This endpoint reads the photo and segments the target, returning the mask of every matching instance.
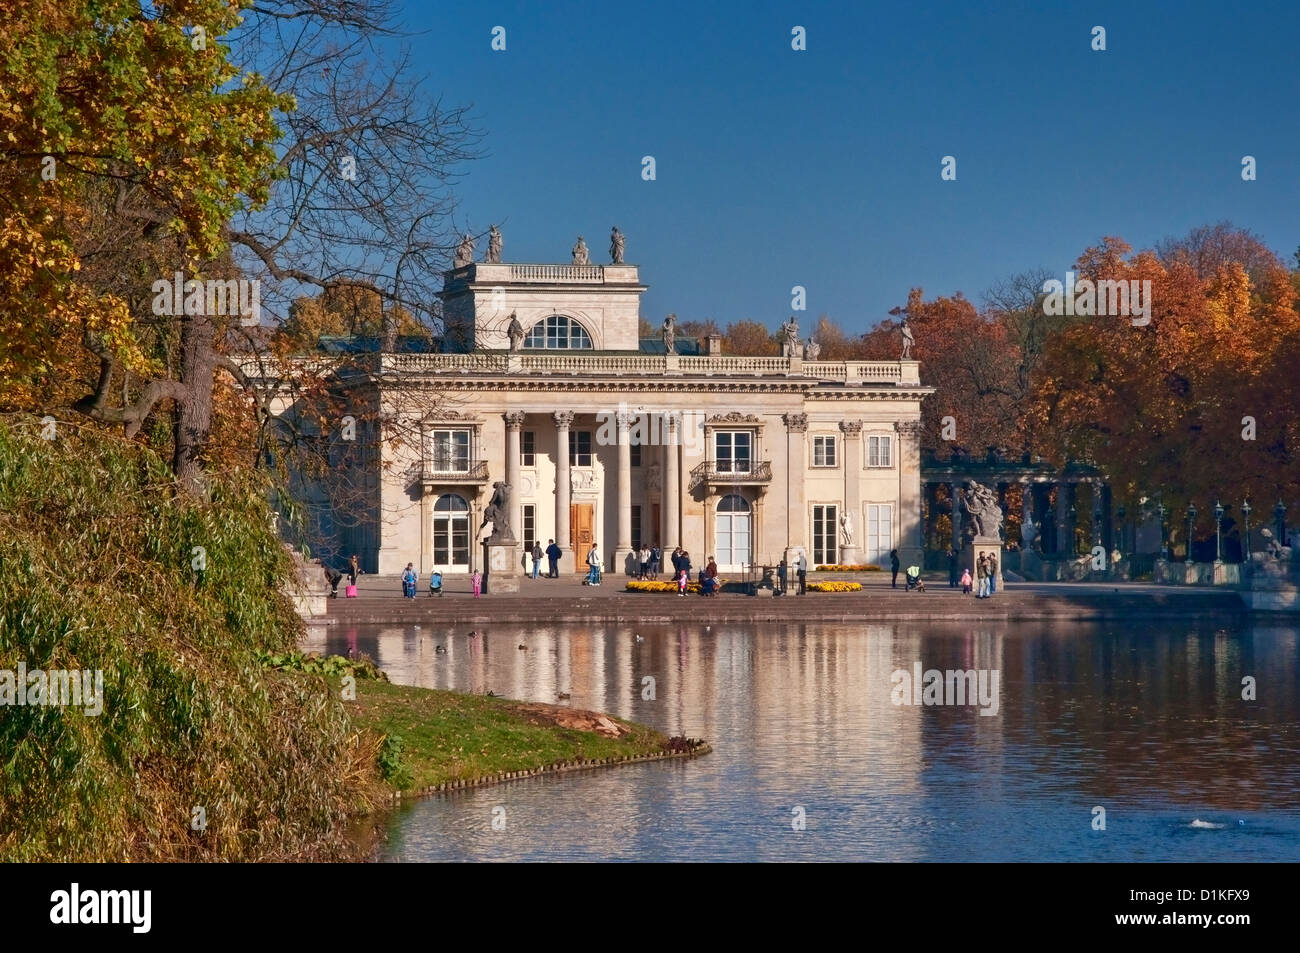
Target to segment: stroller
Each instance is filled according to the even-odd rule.
[[[435,571],[431,573],[429,580],[429,597],[436,595],[440,596],[443,594],[442,583],[442,573]]]
[[[920,567],[913,565],[906,568],[905,583],[905,591],[910,591],[915,589],[919,592],[926,592],[924,583],[920,575]]]

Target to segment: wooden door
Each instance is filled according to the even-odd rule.
[[[663,530],[661,504],[655,502],[652,506],[653,520],[651,524],[652,529],[647,536],[645,525],[643,525],[642,532],[643,541],[647,541],[647,545],[659,545],[662,551],[664,540],[661,538]]]
[[[584,574],[589,568],[586,562],[588,553],[594,541],[594,503],[570,504],[570,538],[575,554],[575,569]]]

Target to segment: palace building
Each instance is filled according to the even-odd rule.
[[[917,361],[820,361],[816,344],[799,342],[793,318],[786,328],[785,357],[721,354],[721,339],[686,340],[666,332],[652,339],[639,339],[641,281],[635,264],[585,264],[585,246],[573,265],[470,262],[465,254],[446,276],[442,293],[445,328],[437,353],[378,353],[364,382],[350,384],[356,396],[378,409],[377,420],[404,420],[419,438],[392,443],[365,427],[357,439],[373,441],[371,497],[336,533],[335,552],[358,554],[368,572],[397,573],[409,562],[427,572],[461,573],[483,568],[483,513],[498,480],[509,484],[509,517],[521,560],[537,540],[544,549],[553,538],[564,552],[562,571],[582,570],[591,545],[598,546],[606,572],[626,572],[637,547],[659,544],[667,555],[681,545],[699,568],[711,554],[724,572],[736,574],[805,552],[808,563],[887,563],[894,548],[905,565],[920,562],[923,547],[920,444],[921,401],[934,389],[920,385]]]

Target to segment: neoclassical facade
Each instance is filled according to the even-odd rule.
[[[858,362],[807,360],[802,346],[782,358],[723,355],[719,341],[638,340],[640,281],[635,265],[468,263],[447,273],[443,294],[447,328],[441,353],[379,353],[365,383],[352,385],[389,420],[401,419],[420,438],[395,443],[373,433],[375,476],[372,512],[338,544],[341,551],[357,551],[369,572],[397,573],[410,561],[426,572],[463,573],[482,567],[482,513],[498,480],[510,484],[510,518],[521,561],[534,542],[560,544],[565,573],[581,568],[593,543],[609,573],[630,569],[629,555],[640,545],[687,548],[696,567],[712,555],[726,574],[774,564],[802,549],[810,563],[887,563],[891,548],[907,563],[920,561],[923,544],[920,451],[921,400],[933,389],[921,385],[916,361]]]

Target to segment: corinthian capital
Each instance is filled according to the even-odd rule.
[[[915,438],[919,438],[923,432],[923,424],[919,421],[899,421],[894,424],[895,431],[902,437]]]
[[[509,431],[517,431],[521,430],[526,418],[526,413],[519,411],[505,413],[506,424]]]
[[[839,422],[839,428],[846,437],[856,437],[860,435],[863,427],[862,420],[845,420]]]
[[[568,430],[571,426],[575,416],[575,411],[556,411],[553,415],[557,428],[564,430]]]
[[[806,432],[808,427],[808,415],[804,413],[789,413],[782,416],[788,432]]]

